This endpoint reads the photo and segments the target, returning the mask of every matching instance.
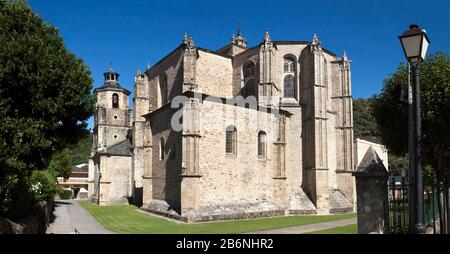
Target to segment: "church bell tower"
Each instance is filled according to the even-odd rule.
[[[112,70],[112,66],[110,69],[104,73],[104,82],[103,86],[94,90],[94,94],[96,99],[96,109],[94,117],[94,152],[102,151],[103,150],[110,146],[123,141],[128,138],[129,131],[131,127],[132,119],[131,111],[129,108],[129,96],[131,92],[121,87],[119,83],[119,73]]]
[[[101,205],[105,204],[126,203],[126,197],[131,195],[129,188],[122,186],[122,183],[130,182],[127,163],[131,162],[129,148],[130,144],[129,140],[132,120],[132,112],[129,107],[129,96],[131,92],[121,87],[119,83],[119,73],[114,71],[110,65],[109,70],[104,73],[104,82],[102,86],[93,90],[96,101],[96,106],[94,114],[93,143],[89,165],[89,176],[88,197],[91,201]],[[114,156],[114,165],[108,161]]]

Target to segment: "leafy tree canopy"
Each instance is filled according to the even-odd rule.
[[[422,156],[424,165],[429,165],[437,170],[437,174],[441,179],[448,174],[448,166],[450,162],[450,136],[448,132],[450,125],[450,57],[444,53],[438,53],[428,56],[420,67],[421,89],[422,131]],[[395,73],[387,77],[384,82],[384,86],[382,92],[371,99],[373,114],[377,122],[382,140],[391,153],[402,156],[407,153],[408,145],[408,104],[405,98],[407,93],[403,92],[407,86],[408,73],[406,64],[401,64]]]
[[[0,159],[0,216],[18,217],[29,211],[23,208],[19,210],[15,205],[20,205],[17,200],[26,199],[20,195],[28,195],[29,191],[28,178],[33,170],[42,170],[46,168],[55,151],[59,151],[74,143],[86,136],[87,121],[93,112],[94,100],[90,93],[92,86],[92,78],[89,70],[82,60],[67,50],[57,29],[48,23],[43,21],[39,15],[35,15],[29,6],[22,1],[12,1],[0,0]]]
[[[55,177],[53,178],[60,177],[68,178],[71,172],[72,166],[71,158],[70,157],[69,151],[68,149],[64,149],[64,150],[54,153],[48,167],[48,171]]]

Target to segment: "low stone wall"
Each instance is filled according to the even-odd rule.
[[[153,201],[141,207],[141,210],[187,223],[195,223],[212,221],[235,220],[268,217],[298,215],[312,215],[316,214],[316,210],[303,210],[299,209],[293,210],[289,210],[281,209],[274,204],[262,203],[231,205],[201,207],[197,212],[184,215],[179,214],[173,210],[172,211],[166,201],[154,200]]]
[[[227,214],[204,215],[199,215],[188,218],[189,222],[202,222],[213,221],[234,220],[248,219],[257,218],[267,217],[284,216],[285,214],[285,210],[270,210],[272,211],[250,212],[246,212]]]
[[[295,210],[288,210],[288,214],[291,215],[316,215],[317,213],[317,211],[315,210],[305,210],[307,209],[303,210],[297,209]]]
[[[45,234],[47,228],[52,219],[53,215],[54,205],[54,200],[47,201],[43,201],[39,202],[35,209],[34,208],[32,214],[15,222],[5,218],[0,217],[0,234]]]

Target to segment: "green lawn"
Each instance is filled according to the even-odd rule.
[[[100,206],[84,201],[80,201],[80,205],[90,212],[104,227],[110,230],[121,233],[147,233],[166,234],[207,233],[241,233],[265,230],[296,226],[352,218],[357,214],[332,215],[320,216],[293,216],[255,219],[247,220],[232,221],[190,224],[177,223],[138,211],[137,207],[131,205],[111,206]]]
[[[340,227],[329,229],[324,230],[309,232],[305,234],[357,234],[358,232],[357,228],[357,224],[353,224],[351,225]]]

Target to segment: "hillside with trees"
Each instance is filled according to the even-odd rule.
[[[92,146],[92,134],[91,132],[88,136],[82,139],[76,144],[70,147],[69,148],[69,155],[73,166],[85,163],[88,163]]]
[[[378,128],[376,120],[373,115],[371,108],[371,103],[370,99],[359,98],[353,100],[353,112],[354,138],[361,138],[365,139],[379,143],[382,143],[381,134]],[[390,153],[389,154],[389,171],[397,175],[401,174],[402,169],[408,167],[408,160],[407,156],[396,156]]]

